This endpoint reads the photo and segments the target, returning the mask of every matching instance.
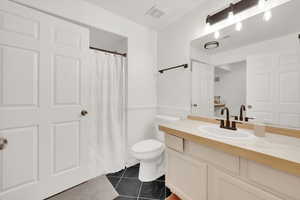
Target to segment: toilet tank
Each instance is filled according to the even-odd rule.
[[[154,124],[155,126],[155,138],[160,141],[163,142],[165,141],[164,134],[165,133],[159,130],[159,125],[163,123],[166,123],[180,120],[180,118],[178,117],[163,115],[156,115]]]

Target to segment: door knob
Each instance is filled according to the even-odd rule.
[[[199,106],[196,104],[191,105],[194,107],[195,107]]]
[[[82,116],[85,116],[89,113],[85,110],[82,110],[81,113]]]
[[[5,149],[8,143],[8,140],[5,138],[1,137],[0,140],[0,150],[1,150]]]

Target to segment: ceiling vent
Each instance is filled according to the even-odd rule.
[[[159,18],[163,16],[164,14],[165,16],[165,12],[155,6],[151,7],[146,13],[146,15],[150,16],[154,18]]]

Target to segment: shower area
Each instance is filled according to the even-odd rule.
[[[89,58],[90,64],[89,83],[89,87],[90,123],[90,127],[88,143],[88,158],[90,178],[105,174],[116,172],[124,168],[126,164],[127,136],[126,131],[127,113],[126,114],[127,103],[127,39],[118,35],[97,29],[89,28],[90,32],[90,47]]]

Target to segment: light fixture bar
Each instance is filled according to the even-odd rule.
[[[258,5],[260,0],[241,0],[238,2],[230,4],[230,6],[212,15],[208,15],[206,19],[206,23],[208,23],[211,25],[215,24],[219,22],[228,18],[230,12],[231,13],[232,11],[232,15],[235,15],[246,10],[256,6]]]

